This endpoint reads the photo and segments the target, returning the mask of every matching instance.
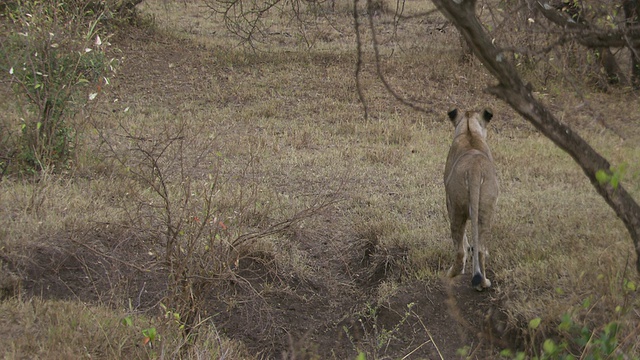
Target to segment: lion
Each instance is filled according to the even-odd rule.
[[[492,112],[486,109],[481,112],[470,112],[462,113],[455,109],[450,111],[448,115],[455,127],[453,142],[449,151],[445,168],[444,179],[446,194],[446,201],[450,224],[452,239],[457,252],[455,262],[447,273],[450,278],[464,273],[469,244],[466,234],[466,224],[469,219],[471,223],[473,270],[472,285],[476,290],[481,291],[491,286],[491,282],[486,276],[485,260],[488,256],[488,252],[484,242],[490,237],[490,226],[495,206],[499,192],[497,174],[492,155],[486,141],[487,131],[486,127],[493,116]]]

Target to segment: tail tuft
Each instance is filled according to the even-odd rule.
[[[482,274],[478,273],[477,273],[473,276],[472,281],[472,285],[473,287],[477,287],[480,286],[483,280],[483,278]]]

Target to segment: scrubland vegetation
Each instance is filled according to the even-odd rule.
[[[638,279],[633,245],[625,228],[571,159],[504,104],[482,91],[494,81],[478,61],[465,61],[457,32],[427,1],[402,2],[404,18],[397,17],[395,2],[379,2],[370,28],[365,4],[360,4],[362,57],[357,57],[352,2],[283,6],[263,17],[252,39],[214,10],[215,2],[147,0],[138,5],[136,13],[115,13],[115,2],[75,2],[77,12],[66,2],[8,2],[2,8],[0,68],[0,188],[0,348],[5,358],[106,358],[335,359],[545,358],[623,359],[640,357]],[[527,62],[514,58],[538,98],[614,164],[621,181],[636,200],[640,198],[640,97],[627,85],[611,85],[597,76],[586,52],[566,47],[554,52],[551,61]],[[480,294],[471,289],[467,274],[451,280],[444,276],[454,257],[446,214],[442,174],[453,129],[445,114],[451,108],[494,110],[488,138],[498,168],[501,190],[489,245],[488,273],[494,287]],[[422,112],[398,101],[380,79],[380,73],[396,94]],[[376,65],[371,29],[375,29],[380,64]],[[616,55],[625,67],[631,61],[622,51]],[[355,77],[358,60],[362,65],[358,83]]]

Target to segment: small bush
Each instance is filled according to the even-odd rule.
[[[15,160],[19,170],[34,172],[52,166],[66,166],[73,154],[75,140],[79,129],[72,121],[74,113],[89,101],[95,98],[103,86],[109,83],[108,74],[114,71],[114,60],[106,56],[107,37],[101,23],[106,13],[88,10],[87,6],[68,6],[66,1],[18,1],[5,8],[2,41],[0,45],[0,70],[4,75],[8,74],[19,112],[23,117],[19,119],[3,119],[8,123],[1,126],[12,130],[17,140],[2,138],[5,163]]]
[[[541,328],[542,319],[539,317],[531,320],[528,325],[531,338],[526,352],[519,352],[515,354],[509,350],[505,350],[500,353],[504,358],[549,360],[588,359],[594,360],[609,359],[639,359],[635,356],[637,349],[637,336],[638,328],[632,329],[636,325],[625,322],[622,317],[634,307],[626,302],[635,297],[636,283],[630,280],[625,280],[622,289],[625,295],[625,304],[616,306],[611,319],[602,325],[597,325],[583,319],[585,315],[593,310],[594,302],[598,302],[591,296],[587,297],[583,302],[562,315],[556,329],[550,334],[546,334]],[[552,329],[547,327],[547,331]]]

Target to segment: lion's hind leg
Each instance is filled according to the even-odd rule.
[[[465,232],[466,219],[463,221],[451,221],[451,231],[452,237],[456,251],[456,256],[455,261],[451,268],[447,271],[447,276],[452,278],[460,274],[464,274],[466,259],[467,261],[467,255],[468,241]]]
[[[483,288],[487,288],[491,287],[491,282],[487,277],[486,266],[485,262],[489,255],[488,250],[484,246],[482,250],[480,253],[480,263],[482,271],[482,273],[484,276],[484,282],[481,284]]]
[[[465,270],[469,257],[473,257],[473,248],[470,246],[466,232],[465,233],[463,237],[463,248],[465,252],[465,254],[463,260],[462,269],[461,274],[465,274]]]
[[[486,276],[486,267],[485,262],[488,255],[488,251],[483,247],[478,251],[479,263],[481,271],[474,271],[474,275],[472,279],[472,286],[478,291],[483,291],[483,290],[491,287],[491,282]]]

